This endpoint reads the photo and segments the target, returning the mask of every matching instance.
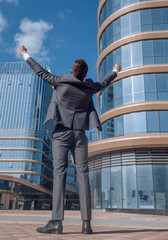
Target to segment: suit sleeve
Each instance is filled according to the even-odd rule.
[[[94,93],[96,93],[100,91],[101,90],[105,89],[117,75],[118,74],[114,71],[113,71],[105,77],[101,82],[93,82],[93,80],[89,79],[87,79],[87,81],[91,86],[92,84],[93,90],[94,88]]]
[[[55,87],[56,87],[60,79],[60,76],[55,76],[57,75],[52,74],[46,70],[36,62],[33,58],[29,57],[26,61],[27,63],[34,72],[45,81],[50,84],[54,86]]]

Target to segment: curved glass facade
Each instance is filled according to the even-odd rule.
[[[100,67],[100,80],[104,78],[107,74],[111,72],[112,68],[116,63],[120,64],[122,70],[129,68],[143,65],[154,64],[167,64],[168,62],[168,40],[166,39],[160,39],[158,40],[151,40],[139,41],[125,45],[115,50],[109,54],[104,58]]]
[[[99,3],[103,8],[98,10],[100,25],[100,30],[98,36],[98,42],[100,51],[100,55],[98,61],[98,74],[100,81],[110,73],[117,62],[121,67],[121,72],[115,80],[103,91],[98,96],[100,101],[99,108],[102,124],[102,131],[100,134],[100,141],[90,146],[90,156],[89,161],[90,177],[92,197],[92,208],[97,209],[116,208],[121,209],[125,208],[130,209],[168,209],[168,190],[166,184],[168,177],[168,126],[167,122],[168,116],[168,74],[166,68],[168,69],[168,41],[166,37],[166,30],[168,30],[168,3],[160,1],[149,1],[149,4],[132,5],[144,1],[136,0],[107,0]],[[145,34],[145,41],[143,32],[150,32],[150,34]],[[104,21],[110,16],[113,16],[105,22]],[[122,41],[117,40],[125,38],[126,39]],[[162,39],[159,38],[162,33]],[[150,38],[154,35],[154,39]],[[116,12],[121,9],[117,14]]]
[[[147,31],[157,31],[168,30],[168,8],[157,8],[153,9],[149,9],[141,10],[129,13],[122,16],[116,20],[111,23],[105,30],[102,34],[101,38],[100,39],[100,52],[101,52],[107,47],[114,42],[120,39],[121,38],[134,34]]]
[[[107,88],[103,91],[100,97],[100,101],[101,105],[100,107],[101,111],[100,113],[101,115],[107,111],[113,108],[132,103],[148,101],[164,101],[168,99],[168,74],[166,73],[160,73],[156,74],[145,74],[133,76],[117,81],[113,83]]]
[[[140,209],[168,209],[168,188],[167,184],[168,174],[168,151],[151,151],[149,149],[143,152],[136,151],[132,152],[125,152],[116,154],[110,153],[108,155],[104,155],[98,156],[93,159],[90,159],[90,177],[92,200],[92,208],[96,209],[117,208]]]
[[[147,0],[107,0],[104,5],[101,11],[100,16],[100,25],[111,15],[120,9],[129,5],[140,2],[149,1]]]
[[[122,136],[139,134],[154,133],[168,133],[168,126],[167,122],[168,116],[168,111],[149,111],[145,112],[136,112],[123,115],[113,118],[109,120],[105,123],[103,125],[103,129],[101,133],[102,139],[106,139],[106,138]]]

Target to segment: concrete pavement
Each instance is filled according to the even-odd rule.
[[[48,234],[42,234],[38,233],[35,229],[40,226],[44,226],[50,219],[51,211],[26,211],[10,210],[12,211],[4,210],[0,210],[0,240],[28,240],[43,239],[47,240],[56,239],[60,240],[89,239],[94,239],[98,240],[100,239],[107,240],[109,239],[114,240],[118,239],[127,240],[168,240],[168,217],[166,216],[147,215],[137,214],[120,213],[104,212],[93,212],[92,226],[94,234],[90,235],[85,235],[81,234],[81,228],[80,211],[65,211],[65,219],[63,223],[64,230],[62,235]]]

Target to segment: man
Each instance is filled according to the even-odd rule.
[[[114,67],[113,70],[101,83],[95,82],[91,79],[83,80],[86,78],[88,70],[88,66],[86,62],[81,59],[74,62],[71,72],[71,75],[66,74],[62,74],[59,76],[53,75],[44,69],[33,59],[28,55],[27,50],[24,46],[19,46],[18,52],[38,76],[48,83],[54,86],[52,98],[48,110],[44,124],[51,119],[54,119],[56,124],[53,134],[52,141],[53,162],[54,170],[53,195],[52,203],[53,207],[52,212],[52,218],[45,227],[37,228],[37,232],[61,234],[63,230],[62,221],[64,218],[64,204],[65,190],[66,174],[68,163],[68,151],[71,150],[76,167],[79,189],[81,216],[82,221],[83,219],[82,232],[84,234],[91,234],[92,230],[90,221],[91,219],[91,200],[88,170],[88,141],[84,131],[96,127],[101,131],[101,125],[93,103],[92,96],[109,85],[112,80],[116,77],[120,67],[117,63]]]

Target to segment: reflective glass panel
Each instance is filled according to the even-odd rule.
[[[121,166],[116,166],[118,167],[111,167],[111,186],[110,190],[111,198],[111,207],[114,208],[122,208],[122,200],[121,187],[122,189],[121,180]]]
[[[138,189],[137,187],[138,199],[138,207],[144,209],[154,209],[154,192],[153,185],[152,166],[150,165],[137,165],[137,181]]]
[[[132,166],[123,166],[122,169],[122,185],[123,203],[123,208],[137,208],[137,201],[136,188],[137,190],[136,181],[136,166],[134,165],[130,165]]]
[[[134,134],[134,129],[133,114],[131,113],[129,114],[124,115],[124,135],[129,135]]]
[[[145,133],[147,132],[146,123],[146,112],[138,112],[134,114],[134,119],[135,123],[134,121],[135,127],[135,132],[138,133]]]
[[[168,165],[153,165],[153,174],[154,180],[155,198],[156,200],[155,205],[156,209],[168,209],[168,187],[167,183],[168,179]]]
[[[159,126],[159,116],[158,111],[148,111],[147,114],[147,121],[148,133],[158,132],[160,131]]]
[[[110,194],[110,167],[106,168],[102,168],[102,207],[103,209],[111,207],[110,206],[110,201],[111,203]]]

